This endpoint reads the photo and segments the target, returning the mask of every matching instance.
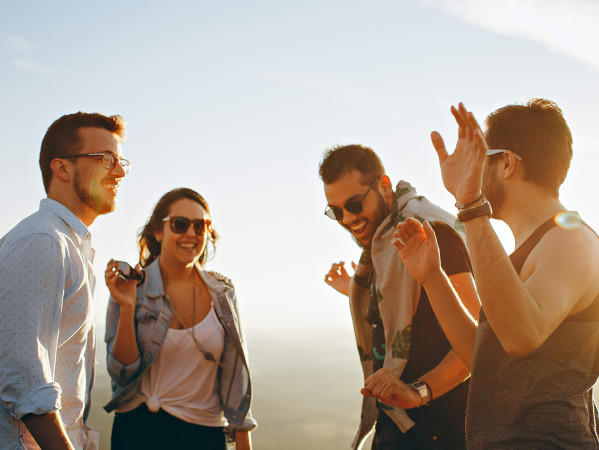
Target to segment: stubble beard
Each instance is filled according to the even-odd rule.
[[[78,198],[87,208],[92,210],[98,215],[102,215],[107,214],[115,210],[115,204],[103,198],[101,194],[98,190],[103,189],[102,186],[96,187],[89,186],[87,190],[82,186],[80,174],[77,169],[73,177],[73,187]],[[95,190],[95,193],[90,191]]]
[[[373,221],[374,229],[368,243],[364,244],[358,241],[358,240],[351,231],[347,228],[351,236],[354,241],[359,247],[363,249],[371,247],[373,237],[376,231],[385,218],[391,213],[385,202],[383,197],[379,192],[375,190],[374,192],[376,195],[377,203],[376,214]]]
[[[493,213],[492,217],[496,217],[496,213],[498,213],[502,207],[505,201],[506,194],[504,186],[498,178],[495,171],[495,164],[491,165],[486,165],[483,174],[483,181],[482,192],[484,196],[489,202],[494,213]]]

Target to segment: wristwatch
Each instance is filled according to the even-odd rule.
[[[421,398],[421,404],[417,407],[427,406],[432,400],[432,392],[428,384],[420,380],[417,380],[408,384],[419,394]]]

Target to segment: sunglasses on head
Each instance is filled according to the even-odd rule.
[[[343,219],[343,209],[344,209],[353,214],[360,214],[363,210],[362,203],[374,185],[379,179],[381,177],[377,177],[372,183],[364,195],[358,200],[350,200],[346,202],[342,209],[341,207],[327,205],[324,214],[328,217],[334,220],[338,220],[338,221]]]
[[[193,226],[193,229],[196,235],[204,235],[206,231],[211,225],[211,221],[207,219],[199,219],[191,220],[185,217],[180,216],[176,216],[172,217],[167,217],[162,220],[162,222],[169,222],[170,228],[173,233],[178,234],[185,234],[191,225]]]

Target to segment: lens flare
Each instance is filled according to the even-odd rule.
[[[581,218],[579,217],[577,213],[569,211],[565,211],[557,214],[554,218],[556,225],[562,228],[567,229],[574,229],[580,226],[583,222]]]

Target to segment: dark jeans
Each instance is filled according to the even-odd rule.
[[[149,411],[144,403],[137,408],[127,413],[116,413],[113,424],[111,439],[111,450],[133,450],[138,449],[151,450],[178,449],[226,450],[225,437],[222,427],[208,427],[185,422],[161,410],[155,413]]]
[[[378,417],[373,441],[372,450],[426,450],[430,449],[435,450],[465,450],[466,448],[464,436],[458,433],[450,426],[436,426],[433,428],[424,424],[417,424],[405,433],[402,433],[395,423],[382,411],[380,411]]]

